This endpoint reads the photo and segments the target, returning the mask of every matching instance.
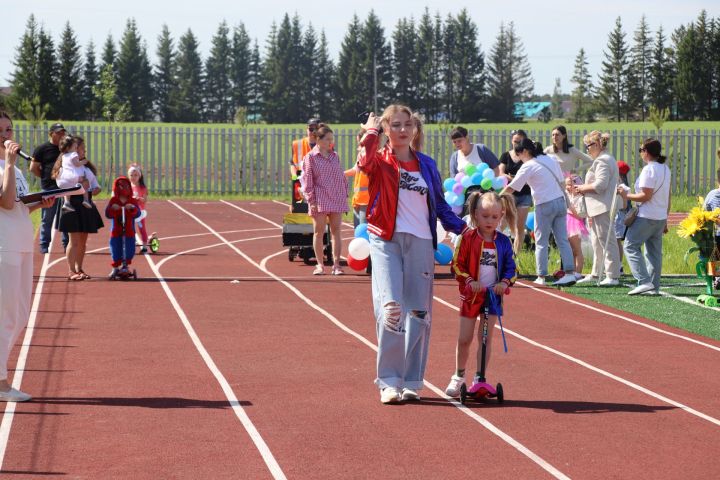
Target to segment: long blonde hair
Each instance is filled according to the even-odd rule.
[[[475,219],[475,211],[481,207],[491,207],[495,205],[500,205],[502,211],[506,221],[509,226],[514,237],[518,234],[516,225],[517,211],[513,194],[506,193],[500,195],[494,191],[483,192],[475,191],[470,196],[467,201],[468,209],[470,216],[470,225],[473,229],[477,227]]]

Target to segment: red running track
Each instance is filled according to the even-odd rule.
[[[287,207],[274,202],[154,202],[147,223],[162,236],[161,253],[136,259],[138,282],[108,282],[107,229],[91,238],[85,270],[97,278],[84,282],[67,282],[65,265],[55,244],[39,298],[39,307],[21,387],[36,397],[5,417],[0,439],[6,447],[2,465],[3,477],[146,478],[431,478],[479,475],[491,478],[712,478],[720,469],[720,377],[720,344],[552,290],[519,285],[508,299],[504,321],[510,352],[503,354],[500,335],[496,335],[489,380],[504,382],[506,404],[472,404],[464,409],[441,394],[453,370],[457,322],[455,283],[447,278],[436,279],[432,340],[423,402],[398,406],[382,406],[374,384],[375,340],[369,276],[350,272],[342,277],[313,277],[312,268],[289,260],[280,240],[280,224]],[[36,256],[36,270],[40,275],[42,256]],[[658,298],[658,309],[673,299]]]

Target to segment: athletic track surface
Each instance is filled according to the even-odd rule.
[[[289,208],[278,202],[228,202],[152,201],[147,225],[161,235],[161,250],[156,256],[136,256],[137,282],[111,282],[104,279],[109,270],[108,227],[90,238],[86,268],[92,281],[70,282],[57,238],[50,256],[37,255],[35,303],[27,334],[11,355],[15,384],[34,396],[33,402],[6,405],[0,429],[1,478],[303,478],[481,478],[502,479],[569,478],[598,479],[616,478],[681,479],[719,478],[720,466],[720,344],[547,288],[539,289],[520,281],[508,299],[504,321],[510,352],[503,354],[500,334],[496,336],[488,380],[505,384],[505,405],[472,403],[466,408],[441,393],[453,371],[458,312],[455,282],[442,274],[436,279],[432,340],[422,403],[382,406],[374,384],[375,338],[369,276],[348,270],[344,277],[313,277],[311,267],[289,259],[280,239],[282,216]],[[345,251],[353,229],[344,227]]]

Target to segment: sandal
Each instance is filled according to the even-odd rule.
[[[323,267],[321,265],[317,265],[314,270],[313,273],[313,275],[325,275]]]
[[[78,274],[81,275],[83,280],[90,279],[92,277],[87,274],[81,269],[82,270],[79,270]]]
[[[332,268],[332,275],[344,275],[344,272],[341,267],[337,266]]]
[[[70,272],[68,276],[68,280],[71,281],[80,281],[84,279],[82,275],[82,274],[75,272]]]

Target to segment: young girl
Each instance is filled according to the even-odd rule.
[[[516,279],[516,267],[513,257],[512,243],[507,236],[497,231],[498,227],[505,215],[509,225],[516,225],[516,208],[511,193],[501,196],[494,192],[473,192],[468,199],[468,208],[471,213],[470,224],[471,229],[461,235],[455,251],[453,269],[459,284],[461,304],[459,333],[456,351],[456,371],[445,391],[447,395],[454,397],[459,395],[461,385],[465,383],[465,369],[477,317],[481,312],[486,299],[487,290],[491,288],[499,300]],[[494,315],[502,314],[502,301],[497,305],[490,304],[489,313],[494,316],[489,319],[485,366],[489,365],[495,320]],[[477,362],[478,370],[473,383],[477,382],[480,375],[481,351],[480,344],[477,353]],[[479,323],[477,335],[480,343],[482,334],[482,325]]]
[[[570,244],[574,259],[575,272],[575,276],[578,280],[583,277],[582,272],[584,264],[584,258],[582,250],[582,237],[590,236],[586,226],[584,219],[578,216],[571,206],[567,210],[566,224],[568,240]],[[578,194],[574,194],[574,186],[583,184],[583,179],[574,174],[570,174],[565,179],[565,184],[566,190],[571,198]]]
[[[109,275],[112,279],[119,274],[121,268],[126,269],[132,262],[135,252],[135,220],[141,213],[137,200],[133,196],[132,186],[128,178],[120,175],[113,183],[112,195],[105,209],[105,216],[112,221],[111,229],[110,248],[113,269]]]
[[[77,150],[79,145],[76,137],[69,135],[61,140],[59,147],[61,154],[61,163],[62,167],[61,178],[76,183],[80,183],[87,178],[91,190],[99,186],[95,174],[88,165],[88,160],[80,157]],[[90,194],[86,191],[83,195],[82,206],[88,209],[93,209]],[[62,209],[69,212],[76,211],[69,201],[63,204]]]
[[[144,181],[144,177],[140,166],[136,163],[133,163],[129,166],[127,174],[132,186],[133,197],[136,201],[141,211],[145,211],[145,206],[148,196],[147,188]],[[139,227],[142,243],[140,253],[147,253],[148,237],[146,226],[146,221],[143,217]]]

